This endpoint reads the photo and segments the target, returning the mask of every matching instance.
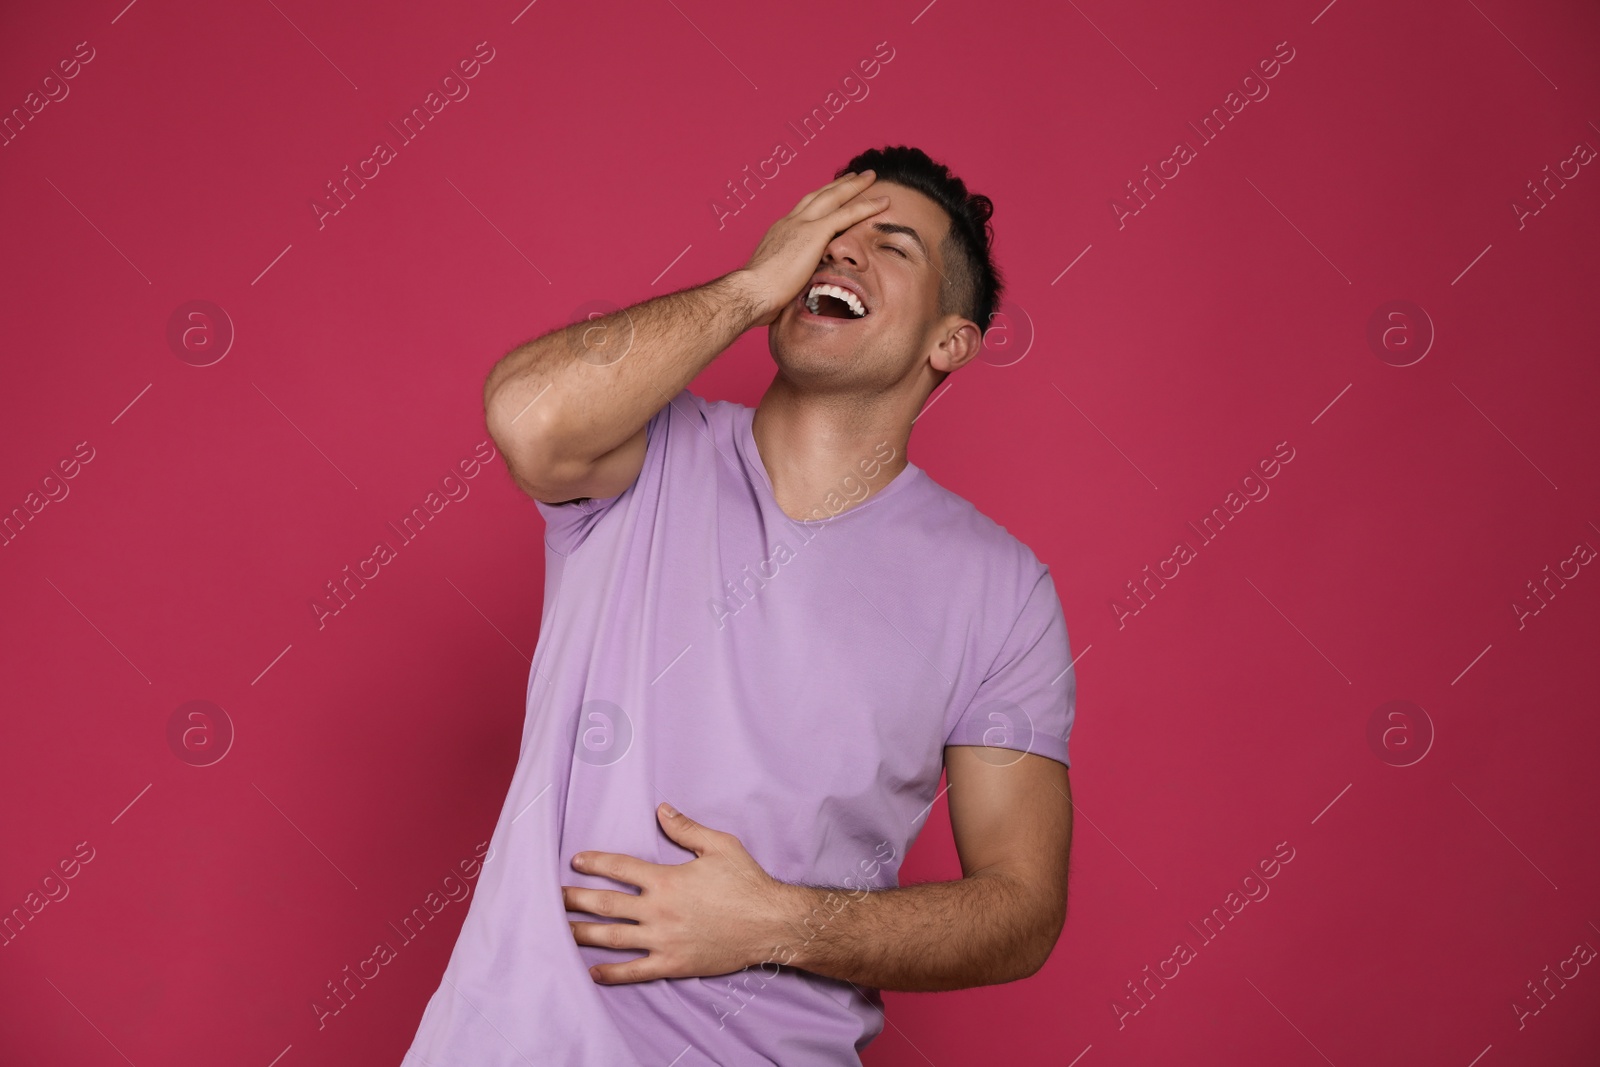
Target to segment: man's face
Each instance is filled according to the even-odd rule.
[[[960,315],[941,316],[937,307],[944,270],[942,244],[949,228],[949,218],[937,203],[918,191],[880,180],[858,195],[890,197],[887,206],[832,239],[814,273],[813,282],[781,312],[769,329],[769,348],[784,375],[799,386],[825,390],[890,387],[913,373]],[[813,284],[830,282],[857,293],[868,314],[857,318],[844,302],[829,296],[816,297],[817,314],[806,305]]]

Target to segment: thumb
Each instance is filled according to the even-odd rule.
[[[673,841],[700,855],[706,850],[703,838],[704,831],[700,825],[668,804],[664,802],[657,807],[658,818],[664,830]]]

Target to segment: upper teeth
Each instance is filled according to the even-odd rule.
[[[818,311],[819,298],[825,295],[834,297],[842,301],[848,306],[855,317],[863,317],[866,313],[866,309],[858,297],[852,292],[840,286],[829,284],[818,284],[811,287],[806,296],[806,307],[815,315]]]

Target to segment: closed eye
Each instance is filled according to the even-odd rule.
[[[896,246],[890,245],[884,245],[883,247],[898,254],[903,258],[909,258],[905,252]]]

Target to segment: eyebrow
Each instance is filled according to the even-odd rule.
[[[919,233],[912,227],[900,224],[884,222],[874,222],[873,227],[877,232],[885,234],[904,234],[912,238],[924,257],[931,262],[931,257]]]

